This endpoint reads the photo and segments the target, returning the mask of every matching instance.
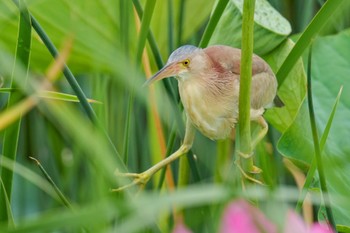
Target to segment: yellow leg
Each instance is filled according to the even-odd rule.
[[[245,171],[240,164],[240,159],[245,159],[247,160],[252,159],[253,153],[248,155],[243,153],[239,151],[238,154],[240,157],[235,163],[237,167],[238,167],[244,178],[256,183],[263,185],[263,183],[247,174],[247,173],[254,174],[258,174],[262,172],[262,170],[258,167],[254,165],[252,165],[252,170],[248,171]],[[252,120],[256,121],[261,127],[261,129],[258,134],[252,141],[252,149],[254,152],[254,150],[259,142],[264,138],[268,130],[268,125],[263,117],[261,115],[256,118]]]
[[[192,124],[189,120],[187,120],[186,125],[185,138],[183,143],[179,149],[175,152],[163,160],[153,166],[147,170],[141,173],[117,173],[118,176],[125,177],[133,178],[133,181],[131,183],[116,189],[112,189],[112,191],[117,192],[125,189],[135,185],[140,185],[142,189],[147,183],[152,176],[161,169],[188,152],[192,146],[194,140],[195,130]]]
[[[236,165],[245,179],[246,179],[261,185],[264,185],[264,183],[252,177],[246,173],[239,163],[240,162],[235,162]],[[261,169],[255,166],[253,166],[257,169],[260,169],[261,172]]]
[[[264,118],[261,116],[259,116],[255,121],[261,126],[261,130],[258,134],[257,137],[255,137],[252,141],[252,147],[253,149],[256,148],[257,144],[264,138],[268,131],[268,125]]]

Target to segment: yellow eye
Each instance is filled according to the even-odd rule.
[[[186,67],[188,67],[190,63],[190,61],[191,60],[187,59],[183,61],[182,60],[182,64]]]

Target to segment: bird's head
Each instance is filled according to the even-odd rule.
[[[174,51],[172,53],[169,57],[167,62],[165,66],[154,75],[146,81],[145,85],[149,85],[159,80],[169,77],[175,76],[181,79],[185,79],[193,76],[197,72],[202,69],[205,64],[205,61],[203,55],[202,49],[196,47],[191,45],[185,45],[180,47]]]

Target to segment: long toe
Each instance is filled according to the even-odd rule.
[[[118,192],[124,190],[133,186],[138,185],[142,188],[146,185],[150,178],[150,176],[148,173],[144,172],[142,173],[116,173],[116,175],[122,177],[126,177],[133,178],[132,182],[128,184],[118,188],[114,189],[112,189],[112,192]]]
[[[263,182],[251,176],[251,175],[256,174],[258,174],[262,172],[263,171],[259,168],[255,166],[253,166],[253,170],[251,171],[246,171],[248,172],[244,171],[244,170],[240,165],[240,164],[236,162],[237,163],[235,163],[244,178],[252,182],[256,183],[260,185],[266,185]],[[247,172],[250,173],[248,176]]]

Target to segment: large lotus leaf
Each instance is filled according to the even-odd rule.
[[[273,125],[277,129],[281,132],[285,132],[292,123],[296,117],[300,109],[302,103],[306,95],[306,78],[302,61],[299,60],[289,74],[283,85],[278,87],[278,93],[279,97],[284,101],[285,106],[281,108],[273,108],[266,111],[265,116],[269,123]],[[294,45],[294,44],[291,40],[287,40],[277,48],[267,55],[264,58],[275,72],[278,70]]]
[[[288,21],[284,18],[265,0],[257,0],[256,3],[254,17],[254,52],[259,55],[263,55],[268,53],[275,48],[288,36],[291,31],[291,27]],[[242,23],[243,0],[230,0],[216,28],[210,41],[210,44],[222,44],[229,45],[233,47],[241,47]]]
[[[279,148],[280,153],[296,162],[305,169],[313,156],[313,151],[310,146],[311,145],[310,128],[307,107],[304,103],[306,92],[306,76],[301,58],[296,64],[289,74],[283,85],[278,87],[278,95],[283,101],[285,105],[283,108],[274,108],[267,110],[264,116],[270,124],[283,133],[279,144]],[[275,72],[280,67],[294,45],[294,44],[291,40],[287,40],[276,49],[266,56],[264,58],[270,65]],[[305,148],[305,144],[309,145]],[[304,132],[301,135],[300,132]]]
[[[312,75],[315,111],[320,132],[323,130],[328,119],[331,109],[340,87],[343,85],[344,89],[332,126],[326,145],[324,156],[324,162],[326,177],[330,190],[332,202],[332,206],[336,214],[336,223],[349,226],[350,220],[350,203],[348,198],[350,191],[350,141],[349,137],[350,127],[350,123],[349,119],[350,113],[350,94],[349,90],[350,86],[350,29],[339,34],[332,36],[322,37],[315,41],[313,48]]]
[[[293,123],[285,132],[281,137],[278,144],[278,149],[280,153],[286,157],[291,160],[297,165],[304,170],[307,170],[314,156],[313,140],[312,137],[309,116],[306,99],[305,99]]]
[[[337,35],[318,38],[314,43],[313,47],[312,66],[312,87],[315,113],[320,137],[327,123],[327,122],[337,95],[341,86],[345,87],[338,106],[323,154],[323,163],[337,224],[349,225],[350,219],[350,204],[348,197],[350,190],[350,141],[349,137],[350,127],[350,93],[348,90],[350,86],[350,29]],[[304,104],[294,122],[283,135],[278,145],[279,151],[288,157],[305,165],[309,165],[314,152],[312,137],[310,131],[310,126],[306,104]]]

